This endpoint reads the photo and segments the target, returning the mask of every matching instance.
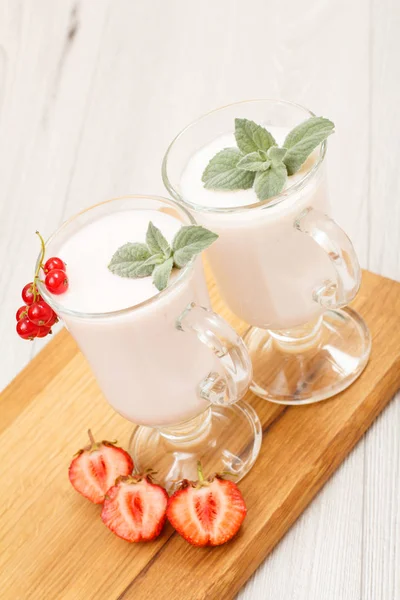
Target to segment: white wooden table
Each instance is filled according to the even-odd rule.
[[[178,129],[209,109],[244,98],[273,97],[294,100],[334,120],[338,129],[329,146],[329,169],[334,216],[352,237],[363,266],[392,278],[400,279],[400,36],[400,4],[395,0],[245,0],[19,0],[0,0],[0,338],[1,342],[0,387],[5,386],[45,342],[30,344],[16,338],[14,312],[20,304],[20,289],[32,276],[33,262],[38,250],[34,232],[37,227],[47,236],[68,216],[95,202],[124,193],[164,193],[159,166],[167,145]],[[400,600],[400,397],[396,398],[241,593],[240,600]]]

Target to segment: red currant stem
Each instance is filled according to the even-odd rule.
[[[36,231],[36,236],[37,234],[39,238],[41,243],[41,251],[40,258],[38,262],[38,266],[37,266],[33,282],[33,286],[34,302],[35,302],[38,295],[37,287],[36,282],[39,278],[39,274],[40,270],[43,266],[43,264],[45,253],[45,243],[43,238],[39,232],[40,231]]]

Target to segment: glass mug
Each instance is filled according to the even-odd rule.
[[[206,253],[221,294],[232,311],[251,326],[244,338],[253,362],[252,392],[267,400],[283,404],[304,404],[326,399],[344,389],[358,377],[366,365],[370,351],[370,338],[368,329],[360,316],[350,308],[343,308],[356,297],[361,281],[361,270],[351,241],[339,226],[327,215],[330,211],[325,166],[327,143],[323,142],[310,159],[304,176],[297,177],[292,185],[275,197],[259,202],[254,193],[254,203],[231,206],[234,192],[215,191],[211,202],[204,203],[202,172],[208,161],[221,147],[214,147],[211,152],[205,147],[220,136],[234,133],[234,118],[247,118],[266,127],[281,127],[288,131],[314,114],[299,105],[271,100],[255,100],[233,104],[207,114],[184,129],[171,143],[164,158],[162,169],[164,184],[173,197],[182,205],[188,208],[198,222],[218,233],[220,237]]]
[[[201,460],[205,472],[231,471],[236,481],[245,475],[254,463],[260,449],[261,427],[257,415],[249,405],[240,400],[247,391],[251,378],[251,362],[243,341],[225,320],[209,309],[210,303],[201,258],[198,257],[181,270],[165,290],[137,305],[107,313],[86,313],[68,309],[40,283],[40,293],[62,319],[88,361],[100,387],[110,405],[124,417],[138,425],[132,436],[130,446],[136,469],[154,468],[160,481],[169,486],[173,480],[197,478],[197,461]],[[47,255],[59,255],[62,246],[70,236],[95,220],[119,211],[144,210],[165,212],[188,226],[195,223],[189,213],[173,201],[158,197],[126,196],[98,204],[74,216],[50,237],[46,244]]]

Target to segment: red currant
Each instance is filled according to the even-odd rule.
[[[16,330],[18,334],[21,338],[26,339],[33,340],[38,335],[39,331],[39,327],[30,321],[29,317],[24,317],[18,321],[16,326]]]
[[[44,326],[39,326],[38,329],[37,337],[40,338],[47,336],[51,331],[51,327],[50,326],[46,326],[42,325]]]
[[[23,289],[22,292],[22,298],[26,305],[31,305],[34,301],[38,301],[42,299],[38,293],[36,295],[36,299],[34,299],[33,284],[31,281],[30,283],[26,284]]]
[[[50,272],[46,275],[45,282],[46,287],[50,293],[57,295],[61,294],[67,291],[68,287],[68,279],[65,271],[59,269],[55,269]]]
[[[41,242],[41,248],[40,257],[37,265],[33,282],[26,284],[22,291],[22,296],[25,305],[19,308],[16,314],[17,324],[16,329],[19,336],[24,339],[28,339],[32,340],[36,337],[44,337],[50,333],[53,325],[59,321],[57,315],[47,303],[41,298],[36,285],[39,280],[40,274],[40,270],[43,270],[45,277],[45,286],[50,293],[58,295],[67,291],[69,285],[68,278],[65,271],[66,267],[65,263],[58,257],[51,257],[43,264],[46,250],[44,239],[37,230],[36,232]]]
[[[65,263],[59,258],[57,257],[53,257],[48,259],[44,265],[43,269],[45,274],[47,274],[51,271],[57,269],[65,271],[66,267]]]
[[[18,321],[23,318],[27,316],[28,306],[24,305],[25,306],[20,307],[17,312],[16,315],[16,320]]]
[[[42,300],[38,302],[35,302],[29,307],[28,312],[28,317],[34,324],[39,326],[48,325],[51,320],[53,316],[53,311],[49,305],[44,301]]]

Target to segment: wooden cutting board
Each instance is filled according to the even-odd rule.
[[[109,439],[117,438],[122,445],[127,444],[133,426],[113,412],[103,398],[82,355],[69,335],[64,330],[38,355],[0,396],[0,486],[1,492],[0,519],[0,593],[2,600],[164,600],[231,599],[290,527],[400,387],[400,284],[365,271],[361,290],[354,304],[366,320],[371,330],[373,342],[370,364],[355,384],[332,400],[313,405],[290,408],[269,404],[248,394],[248,399],[258,411],[263,427],[263,446],[256,464],[240,485],[248,506],[248,515],[238,536],[229,544],[213,549],[199,549],[190,546],[167,525],[159,540],[148,544],[130,544],[115,537],[101,522],[98,507],[91,504],[74,492],[68,481],[67,470],[72,454],[86,442],[86,431],[90,425],[97,437]],[[210,287],[214,308],[230,320],[241,333],[247,327],[226,311],[210,279]]]

